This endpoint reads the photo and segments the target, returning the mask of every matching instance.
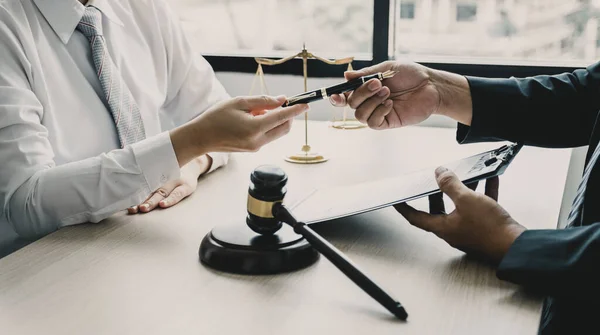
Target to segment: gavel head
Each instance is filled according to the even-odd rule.
[[[282,227],[282,223],[273,216],[273,205],[278,202],[282,203],[287,191],[286,186],[288,179],[287,175],[281,168],[270,165],[264,165],[256,168],[250,175],[250,184],[248,192],[247,215],[246,222],[249,227],[258,234],[265,235],[272,235]]]

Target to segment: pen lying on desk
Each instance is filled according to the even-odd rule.
[[[373,78],[381,80],[393,77],[398,72],[390,70],[382,73],[378,73],[353,79],[347,82],[324,88],[321,88],[313,91],[300,94],[288,98],[283,106],[285,107],[297,104],[305,104],[322,99],[326,99],[332,95],[337,94],[342,94],[342,93],[354,90]]]

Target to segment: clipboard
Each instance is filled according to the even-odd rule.
[[[347,185],[313,190],[307,195],[289,207],[301,221],[307,224],[312,224],[357,215],[428,196],[440,192],[434,174],[435,168],[427,168],[403,175],[398,177],[382,179],[353,185]],[[442,165],[451,170],[466,184],[502,175],[524,145],[516,143],[511,143],[504,146]]]

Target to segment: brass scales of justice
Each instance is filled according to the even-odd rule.
[[[348,71],[352,70],[352,62],[355,57],[349,57],[337,59],[328,59],[315,55],[307,50],[304,44],[302,51],[294,55],[280,59],[254,58],[258,65],[255,77],[250,90],[250,95],[253,92],[257,81],[260,83],[262,93],[268,93],[265,81],[264,72],[262,66],[273,66],[282,64],[291,60],[301,58],[303,63],[304,92],[308,92],[307,78],[308,59],[315,59],[330,65],[348,65]],[[303,164],[313,164],[325,162],[329,159],[325,156],[313,151],[308,141],[308,111],[304,113],[305,142],[301,149],[301,152],[286,156],[285,160],[292,163]],[[355,119],[348,119],[347,114],[350,109],[346,106],[343,111],[343,116],[341,120],[336,120],[334,115],[331,126],[336,129],[357,129],[367,127]]]

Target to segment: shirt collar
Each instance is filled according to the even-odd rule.
[[[85,6],[81,4],[78,0],[63,0],[59,1],[53,0],[34,0],[36,5],[51,27],[63,43],[67,44],[85,12]],[[89,0],[86,6],[95,6],[113,23],[123,27],[123,24],[113,9],[109,0]]]

